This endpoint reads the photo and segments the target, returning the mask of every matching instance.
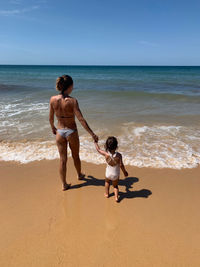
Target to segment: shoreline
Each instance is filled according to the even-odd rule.
[[[108,199],[103,198],[104,188],[104,179],[105,165],[82,162],[83,170],[87,175],[85,180],[77,181],[74,167],[71,158],[69,158],[68,167],[68,182],[72,183],[72,189],[63,192],[58,173],[58,160],[44,160],[25,164],[6,162],[0,162],[0,209],[1,213],[0,246],[0,266],[114,266],[190,266],[195,267],[200,265],[199,252],[200,233],[199,194],[199,174],[200,168],[179,170],[167,169],[140,168],[128,166],[129,178],[124,179],[122,175],[119,187],[121,203],[115,203],[113,195]]]
[[[40,164],[51,162],[54,164],[59,162],[59,156],[58,158],[48,159],[42,159],[38,160],[36,159],[32,161],[23,162],[15,160],[0,160],[0,167],[6,165],[4,166],[10,165],[13,167],[19,166],[23,166],[30,165],[30,166]],[[190,168],[184,167],[180,168],[164,167],[142,166],[136,166],[129,164],[124,163],[125,165],[132,169],[143,170],[148,170],[146,169],[157,171],[172,171],[179,172],[199,169],[200,171],[200,164],[196,164],[196,166]],[[86,164],[97,166],[106,167],[106,163],[101,163],[105,161],[104,160],[103,157],[98,155],[96,151],[95,150],[95,154],[101,159],[101,162],[92,162],[88,160],[88,161],[84,159],[81,159],[81,155],[80,158],[81,162],[83,165],[84,166]],[[71,156],[72,155],[68,155],[68,163],[66,164],[73,164],[73,160]],[[122,172],[120,171],[121,174],[120,177],[122,176]],[[58,148],[55,145],[56,149]]]

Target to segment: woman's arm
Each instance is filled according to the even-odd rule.
[[[98,135],[97,137],[89,126],[86,120],[85,120],[79,107],[78,101],[75,98],[74,108],[74,112],[76,116],[80,122],[87,132],[91,135],[95,142],[99,141],[98,140]]]
[[[56,134],[57,130],[55,126],[54,125],[54,109],[52,103],[53,105],[53,99],[51,96],[50,103],[49,117],[49,121],[52,129],[53,134]]]

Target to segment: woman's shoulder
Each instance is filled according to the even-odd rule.
[[[77,99],[73,97],[70,97],[71,102],[73,103],[74,107],[78,107],[79,104]]]
[[[58,95],[54,95],[56,96],[51,96],[50,101],[50,105],[54,105],[58,100]]]
[[[51,102],[57,100],[61,98],[61,95],[53,95],[55,96],[51,96],[50,100]]]
[[[50,101],[54,101],[62,99],[62,95],[60,94],[52,96],[51,95]],[[78,101],[77,100],[76,98],[69,96],[65,98],[74,102]]]
[[[71,97],[70,95],[70,99],[75,103],[79,102],[78,101],[75,97]]]

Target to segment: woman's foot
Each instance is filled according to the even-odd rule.
[[[119,196],[116,196],[115,199],[115,200],[118,204],[119,200]]]
[[[81,174],[83,173],[79,174],[78,179],[79,180],[83,180],[85,178],[85,174]]]
[[[63,191],[64,191],[68,190],[71,186],[71,184],[67,184],[67,183],[63,185]]]
[[[104,197],[109,198],[109,194],[104,193]]]

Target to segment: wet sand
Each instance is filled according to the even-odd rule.
[[[200,199],[199,188],[200,168],[182,170],[139,168],[128,167],[129,177],[120,181],[120,203],[115,203],[113,195],[108,199],[103,198],[105,165],[96,165],[83,162],[83,169],[88,177],[83,181],[77,181],[74,168],[70,158],[68,166],[68,182],[72,182],[72,188],[64,193],[61,189],[61,183],[58,176],[58,161],[41,161],[22,165],[14,163],[0,162],[0,212],[1,216],[0,239],[0,266],[27,266],[40,266],[44,267],[63,266],[152,266],[195,266],[200,266],[200,218],[199,207]]]

